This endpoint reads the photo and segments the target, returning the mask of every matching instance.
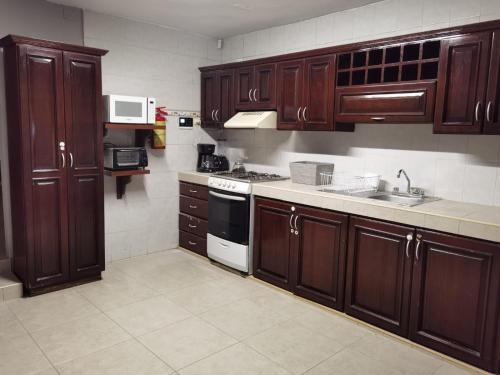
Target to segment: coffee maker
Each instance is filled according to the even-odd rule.
[[[197,166],[197,172],[204,172],[208,173],[220,171],[225,171],[229,169],[229,163],[226,157],[222,155],[214,155],[215,149],[215,144],[197,144],[198,155]]]

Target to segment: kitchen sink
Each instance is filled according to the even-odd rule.
[[[390,202],[406,206],[413,206],[421,204],[425,202],[425,198],[423,197],[418,197],[402,196],[391,194],[383,194],[385,195],[381,195],[369,196],[368,198],[377,200]]]

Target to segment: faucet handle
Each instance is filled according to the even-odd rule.
[[[424,190],[423,188],[413,187],[411,187],[410,191],[412,195],[415,195],[424,196],[425,191]]]

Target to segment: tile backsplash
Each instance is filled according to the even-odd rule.
[[[249,168],[267,171],[276,171],[284,175],[290,175],[288,164],[293,161],[304,160],[334,162],[336,171],[351,171],[357,173],[380,173],[386,189],[391,189],[395,186],[405,187],[406,181],[396,179],[397,172],[401,167],[407,171],[413,186],[423,187],[428,195],[435,195],[446,199],[500,206],[500,136],[470,135],[432,135],[432,124],[357,124],[355,133],[332,132],[302,132],[267,130],[225,130],[226,141],[219,142],[219,146],[227,155],[231,162],[242,158]]]

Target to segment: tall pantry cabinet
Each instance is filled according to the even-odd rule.
[[[101,69],[101,57],[108,51],[9,35],[0,40],[0,45],[4,50],[5,79],[7,107],[9,162],[10,167],[12,218],[14,246],[13,263],[14,272],[22,280],[26,294],[35,294],[98,278],[104,268],[103,149]]]

